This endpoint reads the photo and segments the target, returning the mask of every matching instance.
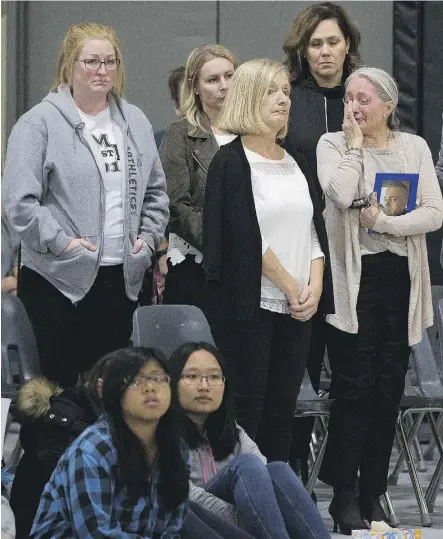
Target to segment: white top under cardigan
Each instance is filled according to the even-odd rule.
[[[106,206],[104,228],[104,238],[102,255],[100,261],[101,266],[123,264],[123,243],[124,239],[123,222],[123,201],[125,170],[125,154],[123,146],[123,135],[120,129],[112,120],[109,105],[106,109],[94,116],[85,114],[81,109],[77,108],[80,117],[85,124],[84,134],[96,158],[97,163],[101,164],[101,173],[103,180],[105,192],[105,202]]]
[[[271,160],[244,148],[251,170],[251,178],[255,207],[262,237],[262,256],[270,247],[282,265],[297,281],[302,289],[309,283],[311,261],[323,256],[313,221],[313,207],[306,179],[295,160],[286,151],[282,160]],[[275,312],[289,314],[289,305],[285,294],[274,283],[262,275],[261,284],[261,308]]]
[[[368,150],[363,150],[363,160],[353,153],[346,154],[347,145],[343,132],[324,134],[320,139],[317,148],[318,179],[326,196],[325,220],[329,243],[334,291],[335,314],[327,316],[327,321],[340,330],[355,334],[359,331],[356,308],[361,276],[361,258],[359,210],[350,208],[352,200],[371,194],[378,165]],[[403,216],[388,216],[381,211],[372,229],[381,234],[389,234],[398,238],[405,237],[411,286],[409,303],[408,326],[409,344],[414,345],[422,340],[422,331],[433,324],[433,310],[425,233],[441,228],[443,216],[443,202],[435,171],[431,153],[425,140],[415,135],[394,131],[396,149],[404,173],[419,173],[416,209]]]
[[[195,263],[201,264],[203,259],[203,254],[197,249],[175,233],[169,233],[167,257],[174,266],[184,261],[187,255],[191,255],[195,257]],[[235,139],[237,135],[223,135],[213,134],[219,147],[230,142]]]

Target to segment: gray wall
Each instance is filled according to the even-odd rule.
[[[294,15],[313,2],[283,2],[277,1],[243,2],[215,1],[193,2],[79,2],[37,2],[7,3],[8,44],[7,65],[8,72],[7,89],[8,111],[7,132],[11,128],[21,107],[27,109],[39,102],[47,93],[53,79],[61,40],[70,24],[89,21],[96,21],[113,26],[121,39],[126,68],[126,96],[130,101],[143,109],[156,130],[166,127],[174,118],[167,90],[167,71],[184,63],[191,49],[201,44],[215,41],[218,33],[221,43],[233,51],[240,60],[262,57],[281,59],[283,38]],[[363,37],[363,59],[367,63],[392,71],[392,2],[364,2],[342,2],[360,26]],[[18,82],[16,73],[24,61],[26,68]]]

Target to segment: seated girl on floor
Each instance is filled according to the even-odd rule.
[[[235,421],[232,388],[227,376],[225,363],[220,353],[209,343],[186,343],[175,351],[169,362],[172,393],[176,394],[182,410],[182,420],[183,436],[191,452],[191,480],[190,499],[197,502],[207,509],[238,524],[255,538],[262,539],[329,539],[329,535],[315,504],[296,475],[286,463],[280,462],[267,463],[257,446]]]

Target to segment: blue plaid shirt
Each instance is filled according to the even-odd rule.
[[[187,504],[183,504],[173,511],[167,511],[161,504],[157,490],[157,472],[153,470],[148,492],[135,503],[129,503],[126,486],[119,487],[117,483],[118,460],[117,451],[112,441],[109,425],[105,417],[100,417],[97,422],[86,429],[64,453],[43,492],[30,535],[31,539],[68,538],[108,538],[179,539]]]

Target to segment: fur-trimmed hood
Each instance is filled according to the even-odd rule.
[[[51,397],[60,395],[63,391],[62,388],[44,378],[36,378],[25,383],[20,389],[18,395],[18,409],[20,413],[29,418],[37,419],[43,417],[50,410],[51,404]]]

